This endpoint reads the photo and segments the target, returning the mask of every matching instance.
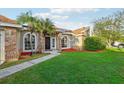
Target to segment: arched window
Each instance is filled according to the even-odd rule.
[[[68,40],[67,36],[64,36],[61,40],[62,48],[67,48],[68,46]]]
[[[32,35],[29,31],[29,33],[26,33],[24,36],[24,40],[23,38],[24,42],[23,40],[24,44],[24,50],[28,51],[31,50],[35,50],[36,48],[36,35],[33,33]]]

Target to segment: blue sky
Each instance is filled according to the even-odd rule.
[[[115,8],[102,8],[104,9],[98,8],[0,8],[0,14],[10,18],[15,19],[21,14],[19,13],[30,11],[28,10],[32,11],[34,17],[35,16],[46,18],[48,17],[49,18],[54,22],[56,26],[68,29],[74,29],[79,28],[83,26],[93,25],[92,24],[92,22],[96,19],[101,18],[101,17],[110,15],[116,12],[117,11],[121,10],[123,9]]]

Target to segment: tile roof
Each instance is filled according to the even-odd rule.
[[[15,24],[16,24],[16,21],[6,17],[2,15],[0,15],[0,22],[10,23]]]
[[[57,31],[62,33],[65,32],[71,32],[71,30],[60,28],[56,27],[56,29]]]
[[[81,27],[81,28],[73,30],[72,32],[75,34],[84,34],[86,30],[86,27]]]

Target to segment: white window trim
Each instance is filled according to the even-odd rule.
[[[32,32],[28,32],[24,34],[23,37],[23,52],[31,52],[32,50],[25,50],[25,36],[28,34],[32,34],[30,33]],[[36,52],[37,46],[37,37],[35,33],[32,33],[33,36],[34,34],[35,38],[35,49],[33,49],[33,53],[35,50]]]
[[[67,47],[62,47],[62,49],[65,49],[70,48],[70,39],[68,35],[64,35],[62,35],[61,41],[63,37],[64,38],[66,36],[67,38]],[[61,44],[61,46],[62,46],[62,45]]]
[[[0,31],[1,37],[0,42],[3,44],[0,44],[0,64],[4,63],[5,61],[5,32],[4,31]]]

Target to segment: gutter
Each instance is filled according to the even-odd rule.
[[[9,27],[22,28],[22,25],[15,24],[3,22],[0,22],[0,26],[4,26],[2,27],[6,26]]]

